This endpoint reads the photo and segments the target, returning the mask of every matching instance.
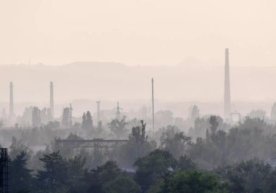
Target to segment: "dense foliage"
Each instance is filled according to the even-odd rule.
[[[163,127],[159,142],[149,138],[145,131],[146,125],[141,121],[141,126],[133,127],[126,143],[122,145],[112,147],[112,151],[105,151],[95,148],[90,152],[84,149],[76,150],[68,147],[59,151],[54,145],[44,151],[32,152],[19,140],[14,139],[10,151],[10,175],[11,193],[29,192],[40,193],[165,193],[271,193],[276,192],[275,183],[276,179],[275,160],[276,153],[275,149],[276,143],[275,127],[257,119],[247,119],[239,125],[228,130],[222,130],[222,121],[219,117],[211,116],[208,120],[208,127],[204,130],[205,136],[194,139],[188,136],[182,131],[174,126]],[[118,125],[125,127],[125,122],[113,122],[112,131],[114,135],[120,135],[121,131]],[[74,134],[70,134],[68,139],[82,139]]]

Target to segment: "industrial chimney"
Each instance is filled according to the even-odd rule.
[[[229,60],[229,50],[227,47],[225,50],[225,73],[224,90],[224,117],[225,119],[229,119],[230,118],[231,110],[231,100],[230,83],[230,77]]]

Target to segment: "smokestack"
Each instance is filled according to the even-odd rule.
[[[229,50],[227,47],[225,50],[225,74],[224,91],[224,118],[226,119],[230,118],[231,108],[231,101],[230,84],[230,77],[229,60]]]
[[[50,107],[51,119],[54,119],[54,86],[52,80],[50,83]]]
[[[155,124],[155,115],[154,117],[155,112],[154,107],[154,80],[153,77],[151,82],[152,84],[152,128],[154,132]]]
[[[10,94],[9,109],[9,116],[12,118],[14,115],[14,100],[13,96],[14,98],[13,93],[13,82],[10,82]]]

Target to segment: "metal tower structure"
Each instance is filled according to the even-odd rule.
[[[55,142],[57,146],[58,149],[60,149],[64,147],[70,147],[68,148],[73,149],[80,148],[78,149],[86,148],[90,148],[107,149],[112,149],[119,145],[121,145],[127,143],[128,141],[127,139],[123,139],[119,140],[115,139],[108,139],[108,140],[100,138],[97,138],[95,139],[56,139]]]
[[[225,50],[225,72],[224,89],[224,117],[225,119],[229,119],[230,118],[231,110],[231,100],[230,83],[230,74],[229,57],[229,50],[227,47]]]

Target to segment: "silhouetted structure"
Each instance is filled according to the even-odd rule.
[[[271,119],[272,121],[276,122],[276,103],[274,103],[271,109]]]
[[[225,119],[229,119],[230,118],[231,110],[231,101],[230,84],[230,77],[229,60],[229,50],[227,47],[225,50],[225,74],[224,91],[224,117]]]
[[[99,128],[101,124],[100,110],[100,101],[95,102],[97,103],[97,124]]]
[[[32,125],[34,128],[39,127],[42,125],[41,116],[41,110],[37,107],[33,107],[32,110]]]
[[[191,108],[190,114],[190,118],[192,122],[193,124],[195,120],[199,118],[200,114],[200,113],[199,109],[197,105],[193,105]]]
[[[145,142],[147,138],[146,133],[146,125],[144,121],[141,121],[141,126],[137,126],[132,128],[132,132],[130,137],[135,140],[135,141],[139,143],[143,143]]]
[[[56,139],[55,142],[58,148],[68,147],[73,148],[105,148],[103,149],[109,148],[111,149],[117,146],[118,145],[124,144],[129,141],[127,140],[117,140],[111,139],[107,140],[103,139],[91,139],[87,140],[81,139]]]
[[[51,119],[54,119],[54,86],[52,80],[50,83],[50,115]]]
[[[0,193],[8,193],[9,191],[9,179],[8,181],[9,176],[8,171],[8,153],[7,148],[0,148]]]
[[[70,107],[67,107],[63,109],[62,121],[62,125],[64,128],[68,128],[72,127],[72,107],[70,104]]]
[[[14,103],[13,88],[13,82],[10,82],[10,94],[9,109],[9,114],[10,118],[13,118],[14,116]]]
[[[121,110],[119,102],[117,102],[116,115],[116,119],[120,119],[121,115],[120,109]]]
[[[85,129],[93,129],[93,121],[92,116],[90,112],[90,111],[85,112],[87,113],[83,113],[82,120],[82,128]]]

